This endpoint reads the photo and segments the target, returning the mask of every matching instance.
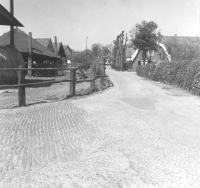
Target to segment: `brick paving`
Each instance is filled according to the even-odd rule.
[[[69,101],[61,101],[63,102],[58,102],[32,106],[23,108],[18,108],[7,110],[0,110],[0,187],[35,187],[50,187],[49,183],[50,181],[51,187],[62,187],[62,181],[57,182],[50,175],[45,177],[47,182],[40,183],[39,176],[34,180],[32,173],[53,165],[64,164],[68,163],[79,157],[84,149],[95,141],[100,136],[100,130],[85,120],[86,113],[74,105]]]

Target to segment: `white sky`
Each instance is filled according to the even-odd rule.
[[[50,38],[54,41],[54,36],[57,36],[58,42],[62,42],[63,44],[68,45],[75,50],[84,50],[86,45],[86,38],[88,35],[88,48],[90,48],[93,43],[100,43],[104,45],[112,43],[121,32],[123,30],[128,33],[131,28],[137,23],[141,23],[142,20],[151,21],[155,21],[158,25],[163,35],[172,35],[177,34],[181,36],[195,36],[199,35],[199,0],[14,0],[14,16],[26,27],[20,28],[27,33],[32,31],[33,38]],[[10,0],[0,0],[0,2],[5,8],[9,10],[9,4]],[[10,30],[8,26],[0,26],[0,35]]]

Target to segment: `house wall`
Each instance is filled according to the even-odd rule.
[[[161,61],[159,62],[164,61],[168,61],[168,60],[163,49],[160,47],[159,46],[158,51],[154,51],[154,55],[152,56],[151,57],[151,61]],[[132,65],[132,71],[136,72],[136,69],[139,64],[139,61],[143,60],[142,59],[142,51],[139,51],[139,52],[134,61]],[[144,62],[141,62],[141,66],[142,64]],[[146,57],[150,58],[149,56]],[[146,61],[145,63],[147,63]]]

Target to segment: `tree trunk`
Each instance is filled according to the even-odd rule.
[[[148,51],[144,50],[143,49],[142,54],[143,63],[144,65],[147,55],[146,57],[146,52]]]

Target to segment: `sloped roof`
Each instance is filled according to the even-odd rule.
[[[54,53],[55,53],[54,47],[52,42],[51,39],[52,38],[37,38],[36,40],[42,44],[44,46],[50,50]]]
[[[161,47],[167,56],[168,60],[171,61],[171,55],[169,55],[166,48],[164,44],[160,43],[158,43],[159,47]],[[139,49],[136,49],[135,52],[132,57],[132,61],[134,61],[138,55],[140,51]]]
[[[62,44],[62,42],[58,42],[57,45],[57,51],[58,55],[62,56],[60,57],[65,57],[66,59],[66,56],[64,48]],[[53,43],[54,50],[56,50],[55,45],[55,43]]]
[[[0,25],[4,25],[17,26],[23,27],[23,26],[11,13],[6,10],[8,9],[5,9],[0,3]]]
[[[65,51],[68,49],[72,54],[72,49],[68,46],[70,45],[63,45]]]
[[[67,45],[63,45],[65,53],[68,58],[71,57],[73,52],[72,52],[71,48]]]
[[[47,48],[51,39],[49,38],[36,38],[37,41],[41,43],[41,44]]]
[[[19,29],[14,29],[14,43],[17,49],[22,53],[28,53],[29,51],[29,35],[28,35],[23,31]],[[59,58],[59,57],[44,46],[35,39],[32,39],[32,50],[33,54],[41,55],[44,56],[54,58]],[[10,32],[8,32],[0,36],[0,45],[5,46],[10,44]]]
[[[164,44],[169,41],[177,40],[181,42],[195,42],[199,41],[199,37],[191,36],[180,36],[174,35],[176,36],[166,36],[162,37],[161,42],[162,43]]]
[[[126,58],[131,58],[134,53],[134,48],[126,48],[125,55]]]

